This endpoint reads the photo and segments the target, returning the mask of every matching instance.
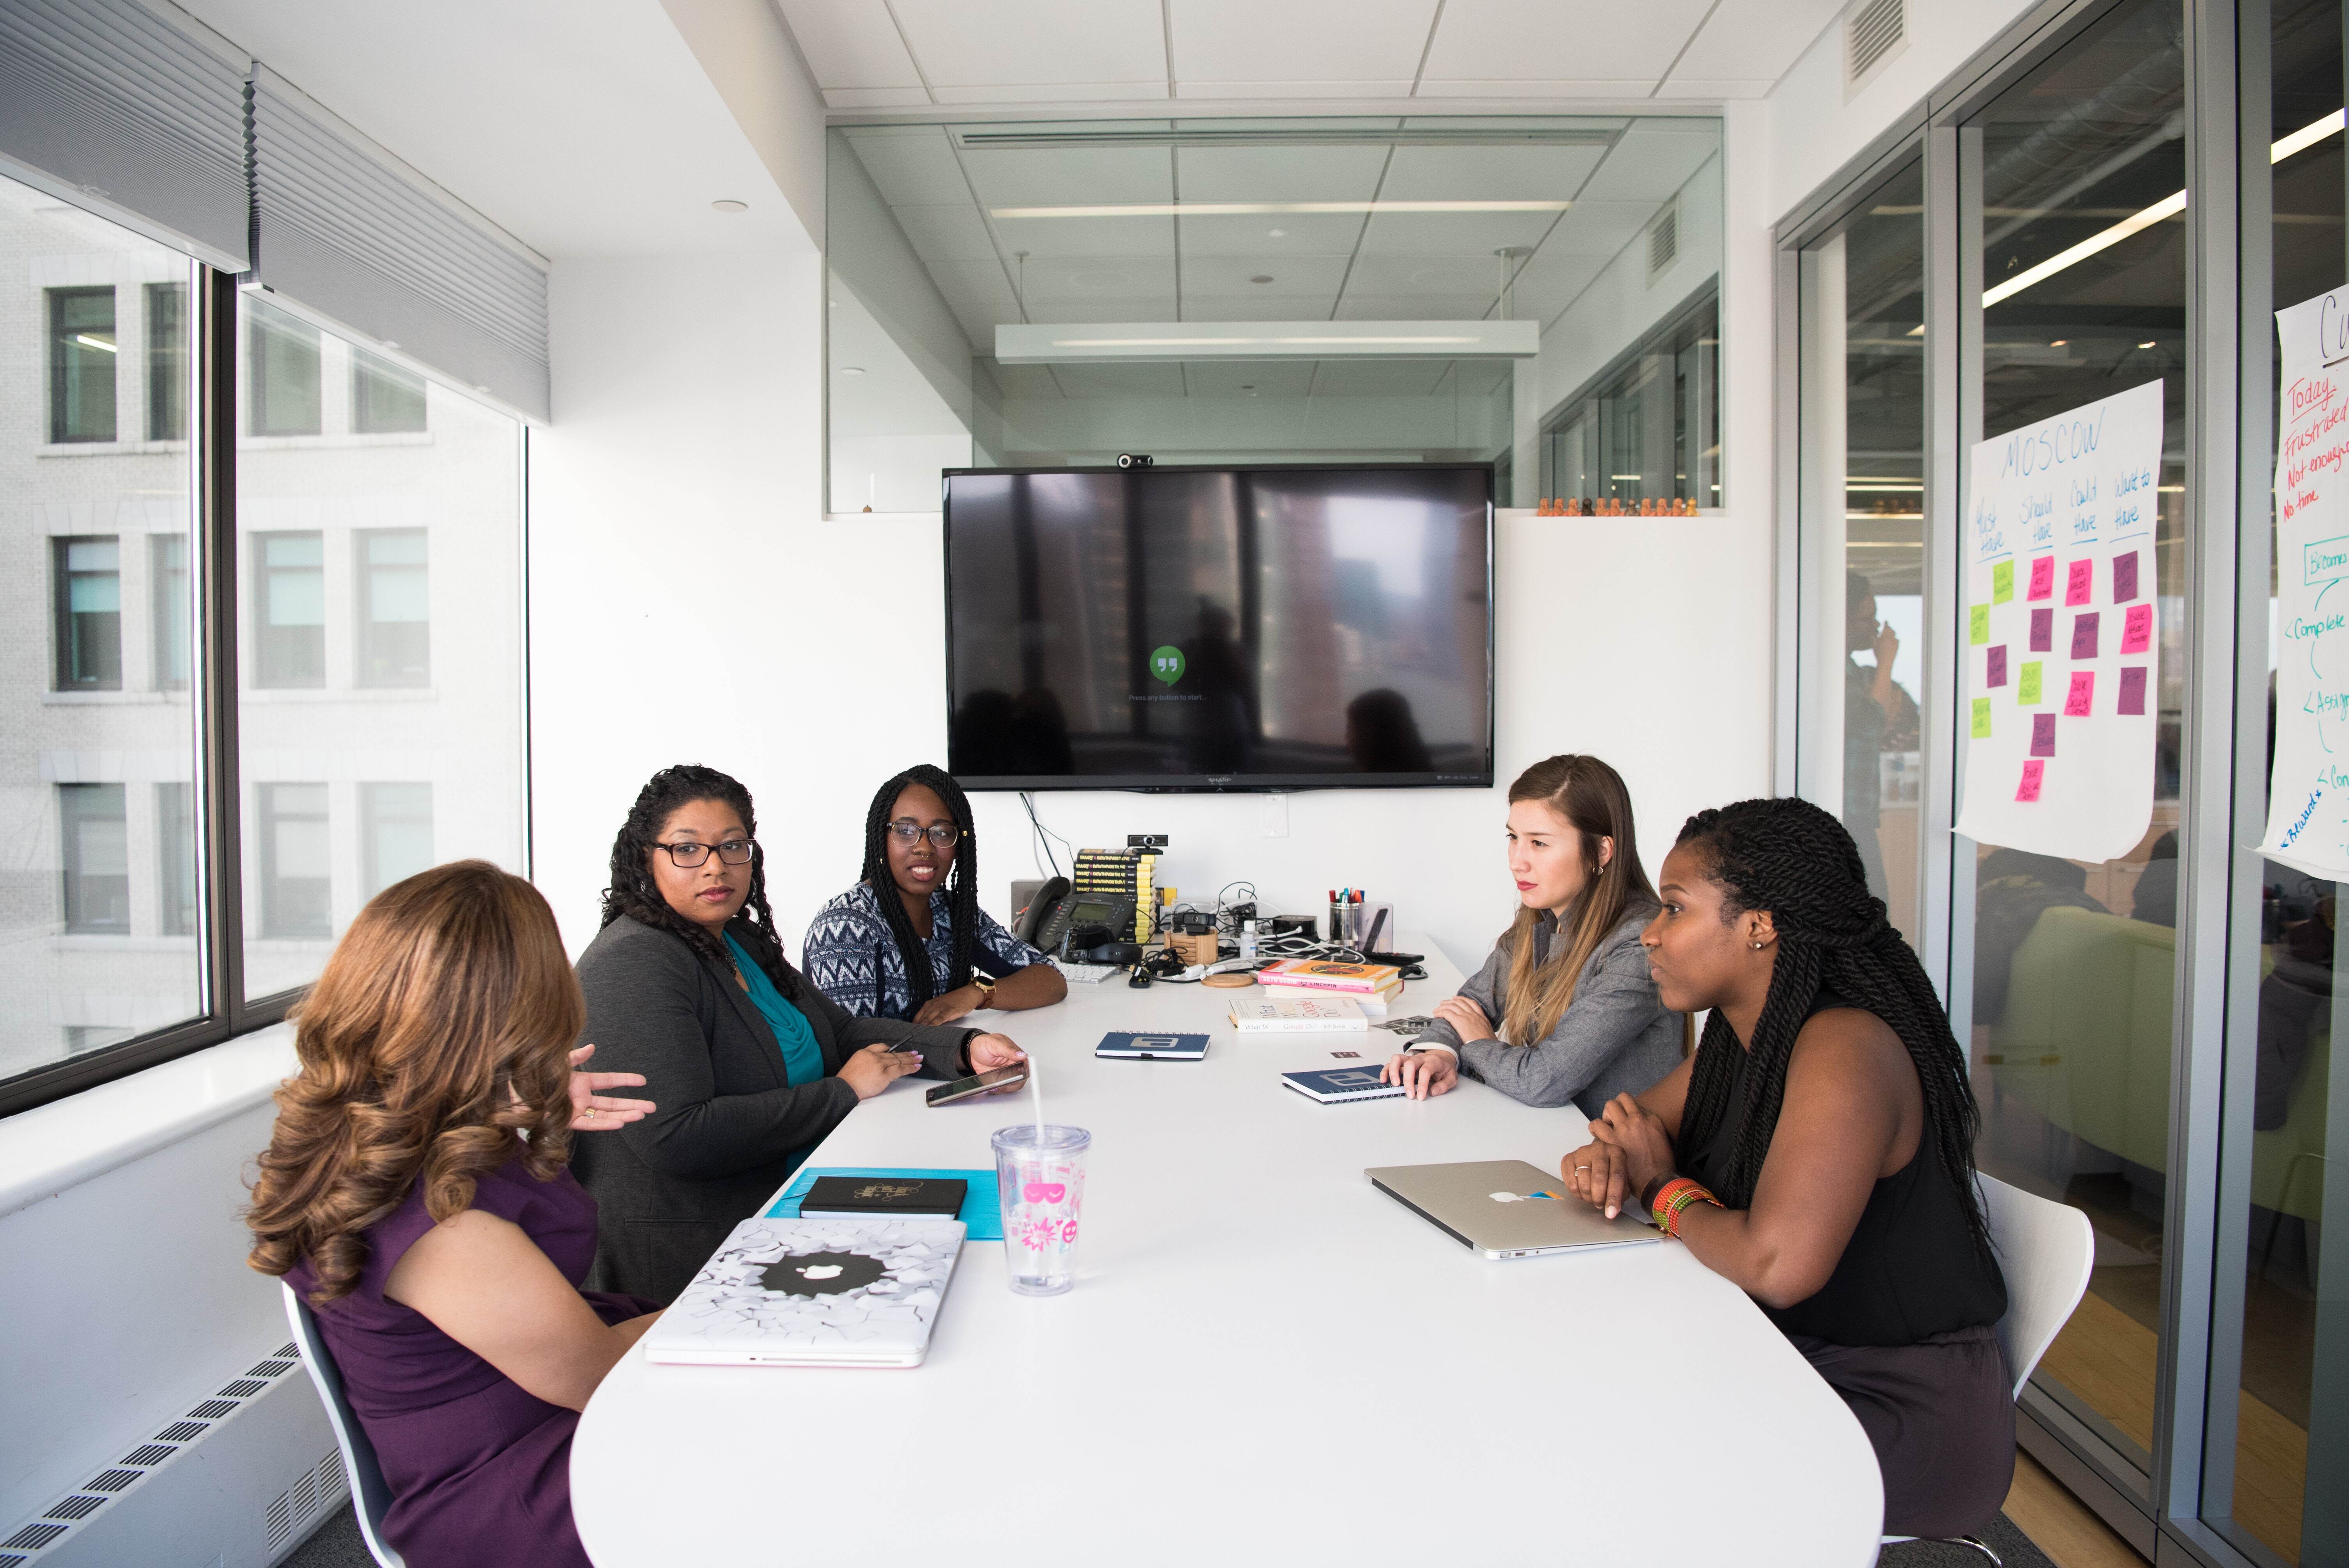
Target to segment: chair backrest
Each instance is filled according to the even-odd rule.
[[[2009,1295],[2009,1309],[1995,1328],[2013,1374],[2016,1396],[2086,1291],[2094,1259],[2093,1228],[2081,1210],[2036,1195],[1984,1174],[1979,1180],[1989,1229],[1998,1251]]]
[[[289,1324],[302,1360],[318,1391],[339,1447],[353,1495],[356,1517],[366,1545],[381,1568],[406,1568],[403,1557],[381,1538],[380,1522],[392,1499],[372,1445],[347,1401],[338,1367],[321,1337],[313,1311],[292,1286],[281,1282]]]

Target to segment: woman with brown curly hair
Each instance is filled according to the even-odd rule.
[[[601,1092],[643,1083],[636,1074],[575,1072],[595,1047],[572,1050],[585,1012],[551,911],[531,884],[486,862],[468,860],[427,871],[387,889],[359,913],[295,1016],[300,1072],[277,1091],[278,1118],[254,1190],[252,1267],[285,1278],[308,1300],[393,1494],[382,1532],[410,1562],[587,1568],[570,1513],[567,1454],[579,1409],[653,1317],[651,1302],[579,1290],[595,1251],[596,1206],[566,1170],[573,1130],[615,1130],[654,1107]]]

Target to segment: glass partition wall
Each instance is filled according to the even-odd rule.
[[[2149,1558],[2223,1565],[2349,1564],[2349,1466],[2334,1439],[2349,1422],[2349,1251],[2323,1247],[2331,1132],[2349,1137],[2349,1087],[2335,1094],[2326,1066],[2335,1008],[2335,885],[2260,857],[2279,656],[2299,656],[2275,607],[2272,486],[2281,401],[2272,311],[2344,286],[2342,0],[2086,0],[1991,47],[1779,229],[1781,439],[1785,642],[1780,777],[1843,816],[1896,923],[1935,976],[1973,1066],[1984,1173],[2083,1212],[2096,1243],[2088,1292],[2038,1365],[2022,1400],[2023,1446]],[[2152,820],[2119,859],[2091,862],[1968,841],[1949,830],[1962,802],[1964,608],[1956,543],[1971,443],[2153,381],[2161,385],[2164,428],[2149,596],[2156,613]]]

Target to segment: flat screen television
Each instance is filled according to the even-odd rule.
[[[1489,464],[948,469],[944,476],[950,773],[971,789],[1203,790],[1490,786],[1493,775],[1493,467]]]

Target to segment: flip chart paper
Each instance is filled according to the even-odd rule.
[[[2123,687],[2116,642],[2128,625],[2125,602],[2151,610],[2148,569],[2156,523],[2163,421],[2160,384],[2147,383],[1973,446],[1961,538],[1962,602],[1982,616],[1978,641],[1970,617],[1961,695],[1978,717],[1961,744],[1963,785],[1956,830],[1979,841],[2094,862],[2121,857],[2143,840],[2152,814],[2156,713],[2117,711]],[[1996,597],[1996,568],[2017,561],[2030,565],[2027,593],[2009,603]],[[2026,655],[2005,685],[1993,685],[1992,652]],[[2147,649],[2134,657],[2151,696],[2154,666],[2148,621]],[[2349,518],[2335,531],[2349,540]],[[2115,638],[2103,635],[2108,612]]]
[[[1999,687],[2007,685],[2007,650],[2004,645],[1989,649],[1987,658],[1987,676],[1985,684],[1992,687]]]
[[[2124,655],[2144,654],[2149,650],[2153,623],[2153,606],[2149,603],[2137,603],[2127,610],[2120,652]]]
[[[2280,354],[2279,445],[2275,469],[2277,652],[2274,746],[2263,855],[2323,880],[2349,879],[2349,511],[2343,465],[2349,457],[2349,289],[2317,296],[2276,313]]]
[[[2013,596],[2013,563],[2010,561],[1996,563],[1992,572],[1993,603],[2010,603]]]

